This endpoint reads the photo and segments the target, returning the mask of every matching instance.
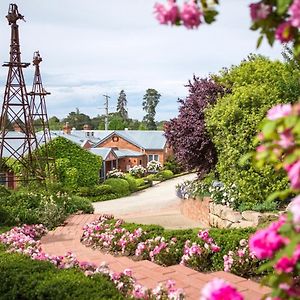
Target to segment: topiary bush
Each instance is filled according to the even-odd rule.
[[[255,209],[258,203],[263,203],[270,193],[280,190],[284,190],[287,186],[288,180],[283,172],[273,170],[271,166],[266,166],[262,169],[258,170],[249,162],[240,165],[240,161],[242,157],[255,149],[253,142],[254,137],[257,135],[259,125],[266,115],[266,113],[274,104],[281,103],[297,102],[300,93],[299,70],[291,68],[288,64],[282,63],[278,61],[274,62],[262,57],[250,57],[248,61],[243,62],[238,66],[234,66],[229,70],[223,71],[217,80],[223,85],[231,91],[218,99],[217,103],[209,107],[206,111],[206,127],[217,150],[218,162],[216,166],[216,170],[219,176],[219,180],[229,187],[234,183],[237,187],[238,193],[236,196],[244,209]]]
[[[60,270],[55,268],[55,266],[48,262],[31,260],[31,259],[21,255],[6,253],[0,250],[0,271],[1,275],[0,288],[0,299],[20,300],[45,299],[53,300],[76,299],[88,300],[95,299],[125,299],[117,290],[113,284],[106,278],[100,275],[91,278],[87,277],[82,273],[76,270]]]
[[[129,185],[129,183],[124,179],[110,178],[105,181],[105,184],[111,186],[113,193],[118,195],[121,196],[126,196],[130,194]]]
[[[99,173],[101,168],[102,162],[101,158],[82,148],[78,145],[62,137],[57,137],[51,141],[48,145],[50,153],[55,157],[59,179],[63,183],[70,187],[75,188],[85,186],[92,186],[98,183],[99,179]],[[42,149],[43,152],[43,146]]]
[[[133,192],[135,192],[137,189],[137,185],[136,180],[133,176],[129,174],[125,174],[125,175],[124,179],[128,182],[130,191]]]
[[[163,170],[159,172],[159,177],[160,175],[163,179],[164,180],[170,179],[173,178],[174,175],[172,171],[170,170]]]

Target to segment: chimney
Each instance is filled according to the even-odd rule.
[[[85,124],[83,127],[83,130],[91,130],[91,126],[89,124]]]
[[[19,124],[18,123],[14,123],[13,126],[14,131],[17,132],[23,132],[23,130]]]
[[[65,122],[67,123],[63,126],[63,130],[64,134],[71,134],[71,125],[70,127],[69,122]]]

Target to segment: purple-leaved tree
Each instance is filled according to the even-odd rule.
[[[176,160],[189,170],[196,169],[200,178],[210,171],[215,165],[217,161],[217,156],[215,148],[205,128],[204,111],[207,106],[216,102],[218,95],[224,95],[225,89],[211,79],[201,79],[194,76],[193,81],[189,81],[187,86],[189,90],[189,94],[185,100],[179,100],[180,106],[179,111],[179,115],[165,124],[165,134],[168,143],[173,149]]]

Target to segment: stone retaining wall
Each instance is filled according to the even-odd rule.
[[[256,227],[264,217],[268,217],[272,216],[274,217],[279,216],[273,213],[261,213],[253,211],[244,211],[241,213],[221,204],[217,204],[213,203],[209,197],[204,197],[203,199],[199,198],[193,199],[189,199],[181,200],[180,210],[182,214],[191,219],[198,221],[201,225],[209,227],[209,226],[219,228],[239,228]]]
[[[199,198],[195,199],[194,198],[186,199],[181,201],[180,210],[183,215],[186,216],[191,219],[197,221],[202,225],[206,227],[210,227],[209,218],[209,207],[211,199],[209,197],[205,197],[200,199]]]

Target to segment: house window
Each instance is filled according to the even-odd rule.
[[[155,160],[153,161],[159,161],[159,155],[155,154],[149,154],[148,157],[148,162]]]
[[[142,160],[140,160],[139,164],[142,165]]]

